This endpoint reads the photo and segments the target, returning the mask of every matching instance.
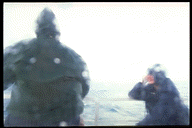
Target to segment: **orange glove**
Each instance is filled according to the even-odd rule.
[[[80,122],[79,126],[84,126],[84,121],[82,117],[80,117]]]
[[[150,84],[154,84],[155,83],[154,78],[152,75],[147,75],[146,77],[145,75],[143,82],[141,83],[147,84],[145,83]]]

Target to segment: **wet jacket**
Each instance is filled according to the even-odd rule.
[[[162,83],[159,88],[158,91],[155,91],[155,89],[153,86],[149,85],[144,87],[141,82],[140,82],[134,86],[134,87],[128,94],[128,96],[132,98],[137,100],[141,100],[145,101],[146,105],[146,108],[148,113],[146,117],[136,125],[189,125],[189,112],[188,108],[184,105],[180,99],[179,93],[172,81],[168,78],[166,78]]]
[[[13,46],[8,47],[5,51],[4,56],[4,90],[8,88],[10,84],[14,84],[13,85],[10,102],[6,110],[14,116],[33,120],[54,121],[63,121],[71,119],[79,115],[83,112],[84,106],[82,100],[89,91],[88,78],[84,75],[86,71],[86,64],[78,54],[67,46],[61,45],[61,43],[55,39],[49,38],[38,37],[31,40],[22,41]]]

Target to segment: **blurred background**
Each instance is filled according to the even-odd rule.
[[[153,2],[140,3],[136,2],[105,2],[89,2],[79,2],[75,3],[4,3],[3,11],[3,45],[4,49],[8,46],[16,43],[21,40],[36,37],[35,32],[36,20],[41,11],[46,7],[50,8],[54,13],[56,17],[56,24],[61,33],[60,38],[59,38],[61,42],[75,50],[87,63],[91,79],[91,89],[89,95],[87,95],[93,99],[110,98],[127,98],[127,94],[137,82],[141,81],[146,72],[147,68],[156,63],[162,64],[166,69],[168,77],[175,83],[183,98],[186,99],[185,103],[189,104],[189,20],[189,3],[179,2],[178,3],[172,2],[161,3]],[[129,103],[118,103],[114,106],[112,105],[113,101],[111,101],[107,110],[107,113],[109,108],[119,110],[118,114],[123,113],[127,116],[133,117],[133,110],[131,115],[125,113],[117,107],[122,108],[122,106],[129,105],[134,106]],[[87,107],[90,105],[87,100],[85,106],[84,118],[88,118],[95,117],[89,114],[95,114],[91,110],[95,107]],[[134,104],[139,107],[134,107],[137,113],[136,114],[137,119],[143,118],[137,111],[142,105],[144,112],[144,104],[136,102]],[[109,126],[113,124],[105,124]]]

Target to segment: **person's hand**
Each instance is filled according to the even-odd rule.
[[[155,83],[154,78],[152,75],[148,75],[144,77],[142,81],[143,85],[152,84],[154,84]]]
[[[146,78],[145,80],[146,76],[143,76],[142,79],[142,84],[144,85],[146,82]]]
[[[84,126],[84,121],[82,117],[80,117],[80,122],[79,126]]]

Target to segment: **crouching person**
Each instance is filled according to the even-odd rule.
[[[80,116],[83,112],[84,108],[83,99],[87,94],[89,90],[89,86],[88,82],[89,78],[88,74],[86,75],[87,70],[86,67],[86,63],[82,60],[81,56],[71,49],[66,46],[61,45],[61,44],[57,37],[58,37],[60,33],[53,22],[55,18],[54,14],[50,9],[45,8],[41,14],[37,21],[37,31],[36,29],[37,38],[32,39],[27,41],[21,41],[13,46],[6,48],[4,55],[4,90],[8,88],[10,84],[13,84],[10,102],[5,110],[9,113],[5,120],[5,126],[52,126],[69,125],[67,126],[76,125],[83,125]]]
[[[156,64],[151,68],[148,69],[148,75],[144,78],[142,82],[137,83],[134,87],[128,94],[129,97],[134,99],[139,100],[145,101],[147,112],[147,114],[145,118],[135,125],[189,125],[189,112],[188,108],[184,105],[180,98],[180,97],[179,93],[174,84],[170,79],[165,76],[165,71],[161,70],[161,66],[160,64]]]

